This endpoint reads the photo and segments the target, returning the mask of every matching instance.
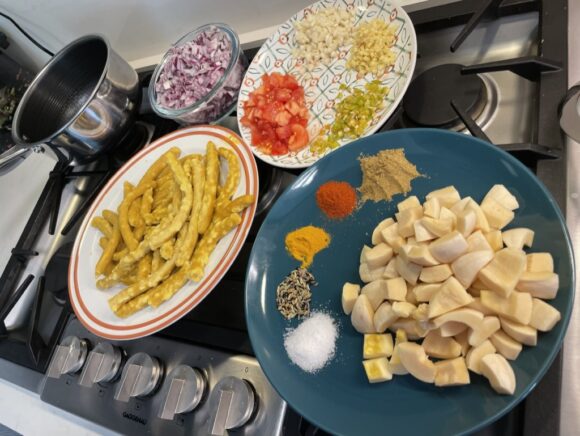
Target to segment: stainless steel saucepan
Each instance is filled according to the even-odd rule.
[[[133,68],[112,49],[104,37],[96,35],[88,35],[76,40],[65,47],[50,60],[35,78],[21,99],[13,119],[12,130],[13,138],[19,149],[35,147],[41,144],[46,144],[66,154],[74,165],[92,160],[96,156],[119,142],[133,124],[140,100],[140,93],[137,74]]]

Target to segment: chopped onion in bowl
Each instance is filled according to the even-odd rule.
[[[195,35],[193,39],[182,44],[171,48],[166,56],[166,60],[155,84],[156,98],[156,103],[163,108],[171,110],[178,110],[189,107],[206,97],[224,75],[229,64],[232,54],[232,44],[228,36],[222,31],[214,26]],[[210,122],[222,116],[235,102],[245,69],[240,58],[215,95],[198,109],[182,118],[190,122]]]

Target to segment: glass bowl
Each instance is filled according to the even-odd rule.
[[[154,112],[161,117],[172,119],[182,124],[195,124],[216,123],[226,117],[235,109],[239,91],[249,62],[241,48],[237,34],[226,24],[218,23],[212,23],[200,27],[184,36],[172,45],[156,68],[152,76],[148,91],[149,99]],[[158,94],[156,90],[156,85],[166,65],[173,57],[173,50],[178,47],[197,38],[201,33],[214,30],[218,30],[217,35],[224,35],[229,42],[231,49],[231,55],[224,73],[207,94],[201,97],[190,105],[177,109],[164,106],[158,102]]]

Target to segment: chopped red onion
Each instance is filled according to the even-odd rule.
[[[190,106],[206,96],[223,76],[232,56],[232,45],[227,35],[218,28],[213,27],[196,35],[192,40],[181,45],[170,49],[169,56],[159,76],[155,85],[157,104],[165,108],[176,110]],[[241,56],[231,72],[215,95],[195,112],[180,118],[189,122],[209,122],[221,117],[226,110],[233,106],[238,94],[245,68]]]

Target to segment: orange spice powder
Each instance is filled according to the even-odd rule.
[[[348,182],[329,181],[320,186],[316,193],[316,200],[319,207],[330,219],[340,219],[344,218],[352,213],[356,206],[357,201],[357,197],[355,189]]]

